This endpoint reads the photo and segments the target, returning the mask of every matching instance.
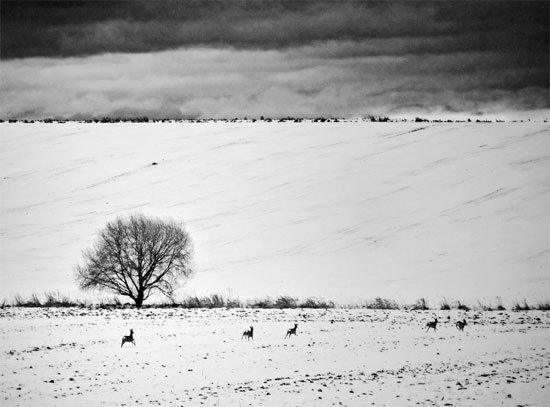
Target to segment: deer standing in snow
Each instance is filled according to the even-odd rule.
[[[427,329],[426,332],[428,332],[431,327],[435,332],[437,330],[437,326],[438,320],[436,317],[434,320],[435,321],[429,322],[426,324]]]
[[[134,333],[133,329],[130,329],[130,335],[125,336],[124,335],[122,339],[121,348],[126,342],[130,342],[136,345],[135,341],[133,337],[133,333]]]
[[[287,337],[290,338],[292,334],[297,335],[296,331],[297,331],[298,324],[295,323],[293,328],[288,329],[286,334],[285,336],[285,340]]]
[[[455,324],[455,325],[459,331],[463,331],[465,326],[468,325],[465,319],[462,320],[464,321],[457,321]]]
[[[241,339],[244,339],[242,338],[247,337],[247,340],[253,339],[253,326],[250,326],[250,329],[246,331],[244,331]]]

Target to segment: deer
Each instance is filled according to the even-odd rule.
[[[136,345],[133,335],[134,332],[133,329],[130,329],[130,335],[124,336],[123,336],[122,340],[121,347],[127,342],[134,343],[132,344]]]
[[[253,339],[253,326],[250,326],[250,329],[244,331],[241,339],[244,339],[242,338],[247,337],[247,340]]]
[[[438,319],[436,318],[433,320],[435,321],[429,322],[426,324],[427,329],[426,332],[428,332],[430,328],[434,328],[432,329],[435,331],[437,330],[436,326],[437,328]]]
[[[455,324],[455,325],[459,331],[463,331],[465,326],[468,325],[465,319],[462,320],[464,321],[457,321]]]
[[[286,335],[285,334],[285,339],[291,337],[291,335],[297,335],[296,331],[297,331],[298,324],[295,323],[293,328],[288,329]]]

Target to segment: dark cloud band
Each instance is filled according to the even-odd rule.
[[[369,1],[256,1],[71,1],[2,1],[0,56],[4,59],[38,56],[61,57],[112,52],[147,52],[195,46],[233,47],[243,49],[273,49],[307,45],[319,41],[381,39],[411,39],[401,45],[415,52],[439,52],[447,46],[441,39],[457,37],[449,46],[465,51],[476,50],[529,50],[534,53],[548,55],[549,19],[549,7],[546,1],[505,2],[489,1],[462,1],[458,2],[428,1],[377,2]],[[416,38],[432,39],[427,44],[439,44],[434,48],[417,46]]]
[[[86,117],[146,115],[152,117],[314,116],[323,115],[352,116],[374,113],[400,115],[409,113],[447,115],[457,113],[486,115],[536,113],[549,108],[549,3],[545,1],[312,1],[205,1],[183,1],[1,2],[1,44],[0,117],[28,118],[57,117]]]

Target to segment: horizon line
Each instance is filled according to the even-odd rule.
[[[36,122],[49,124],[54,123],[118,123],[122,122],[143,123],[168,122],[186,123],[199,123],[216,121],[231,122],[248,122],[253,123],[258,121],[269,122],[301,122],[305,121],[314,122],[343,122],[356,121],[385,123],[414,122],[443,123],[507,123],[540,122],[547,123],[549,118],[539,118],[509,119],[480,117],[455,119],[447,118],[434,118],[430,119],[414,115],[416,118],[401,117],[393,118],[383,115],[372,115],[347,117],[331,116],[304,117],[282,116],[266,117],[262,116],[259,118],[246,116],[230,118],[226,117],[220,118],[211,117],[207,118],[150,118],[145,116],[119,117],[104,116],[78,119],[74,118],[49,117],[36,119],[28,119],[0,118],[0,123],[20,123],[31,124]]]

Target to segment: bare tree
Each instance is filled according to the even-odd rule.
[[[130,297],[138,308],[142,306],[143,302],[155,291],[171,297],[173,293],[192,273],[191,263],[192,249],[191,239],[182,225],[175,222],[142,215],[132,215],[128,217],[119,217],[106,225],[104,229],[100,230],[96,241],[92,247],[83,251],[84,263],[75,267],[75,273],[78,284],[83,290],[96,289],[105,289],[121,295]]]

